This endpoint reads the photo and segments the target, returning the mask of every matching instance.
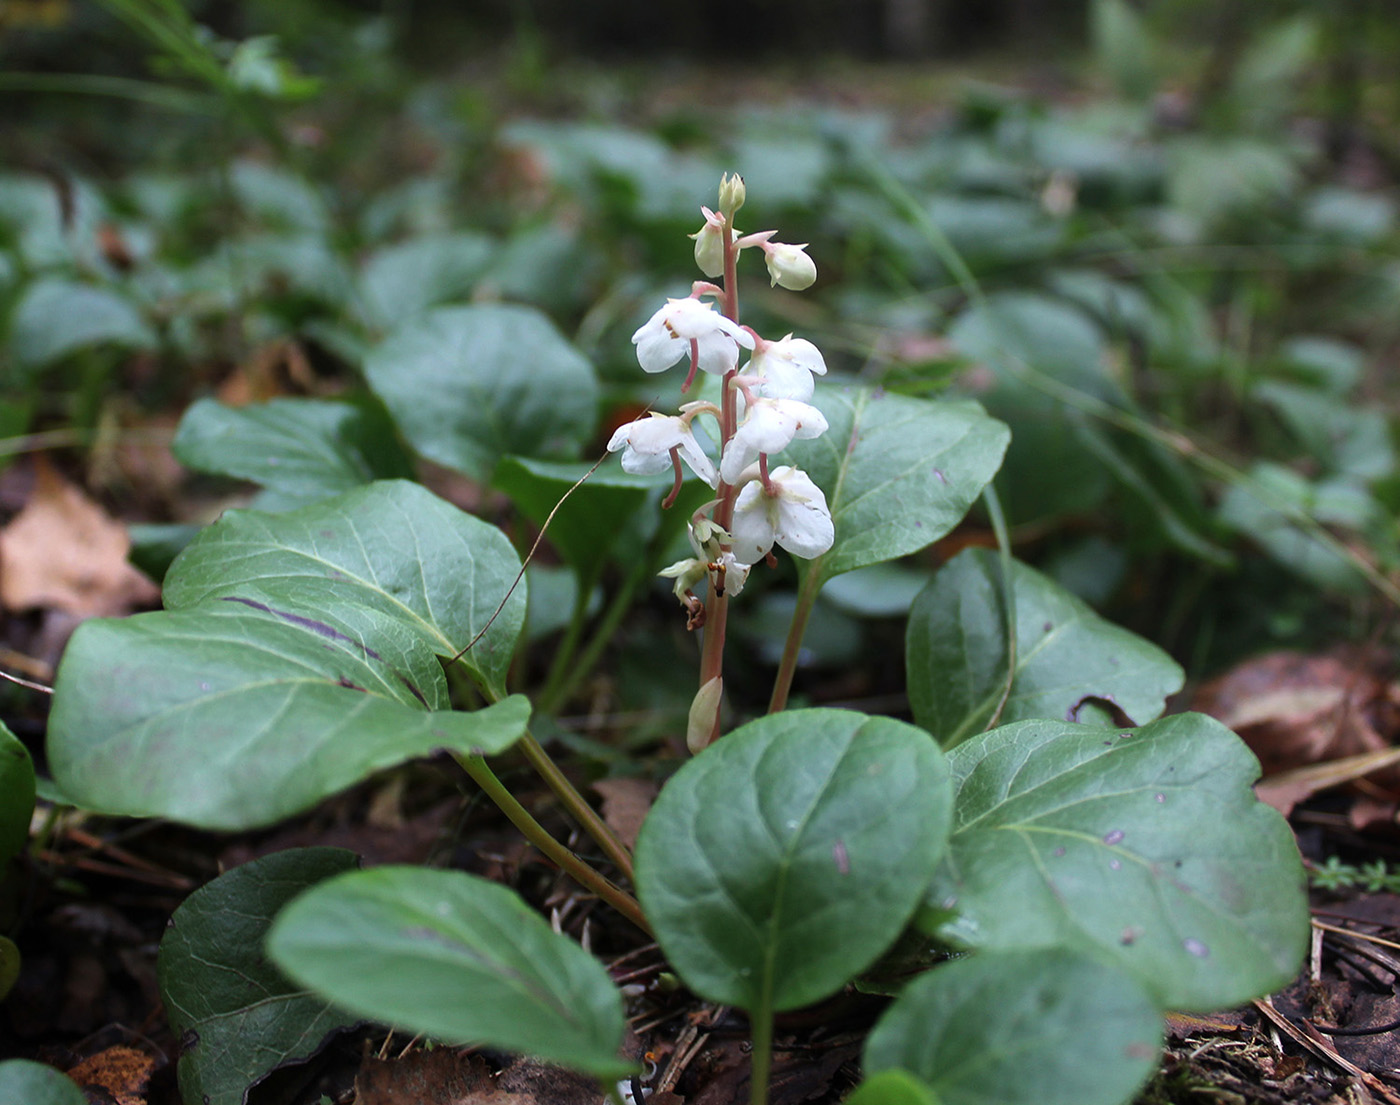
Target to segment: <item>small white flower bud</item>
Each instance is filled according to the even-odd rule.
[[[772,285],[781,286],[788,290],[801,291],[811,286],[816,281],[816,266],[812,259],[805,253],[806,243],[799,245],[766,242],[762,244],[765,254],[765,261],[770,274]]]
[[[714,278],[722,276],[724,272],[722,222],[707,219],[706,223],[697,233],[689,235],[695,242],[694,256],[697,266],[707,277]]]
[[[737,173],[732,176],[726,173],[722,177],[719,188],[719,203],[720,211],[732,221],[733,216],[744,203],[746,198],[746,190],[743,178]]]

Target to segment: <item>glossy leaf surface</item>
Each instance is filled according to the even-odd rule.
[[[189,896],[175,912],[159,949],[158,972],[161,992],[174,1034],[181,1042],[178,1075],[182,1099],[207,1105],[243,1105],[248,1089],[278,1067],[311,1058],[335,1030],[355,1024],[358,1018],[333,1007],[323,998],[291,983],[266,957],[262,946],[271,921],[285,904],[312,884],[357,866],[353,852],[332,848],[307,848],[273,853],[228,871]]]
[[[1110,967],[1064,949],[982,953],[933,969],[909,984],[882,1017],[867,1040],[863,1064],[869,1073],[897,1069],[912,1072],[935,1092],[944,1105],[1124,1105],[1155,1068],[1162,1035],[1162,1020],[1149,994],[1138,983]]]
[[[504,694],[504,678],[523,622],[526,600],[523,582],[491,622],[519,571],[520,561],[500,530],[455,508],[417,484],[387,480],[287,514],[232,510],[198,537],[173,564],[165,584],[165,606],[177,610],[218,599],[267,608],[292,625],[336,619],[335,632],[348,634],[372,650],[408,648],[407,639],[417,638],[439,656],[452,656],[483,629],[487,631],[462,660],[494,694]]]
[[[1167,696],[1182,687],[1183,672],[1170,656],[1146,640],[1099,617],[1086,603],[1028,565],[1012,562],[1017,634],[1016,671],[1000,719],[1003,724],[1036,717],[1111,724],[1115,709],[1139,724],[1160,716]],[[993,716],[1005,688],[1008,657],[1000,559],[992,550],[968,549],[943,566],[913,604],[906,631],[907,683],[915,720],[949,747],[982,730]]]
[[[1309,927],[1304,875],[1292,833],[1277,812],[1257,801],[1251,788],[1259,773],[1257,760],[1234,734],[1204,714],[1170,716],[1136,730],[1108,730],[1054,721],[1026,721],[994,730],[956,747],[949,755],[956,783],[956,819],[951,846],[932,883],[922,924],[943,938],[978,949],[1072,946],[1112,963],[1145,984],[1163,1009],[1207,1009],[1231,1006],[1291,981],[1307,945]]]
[[[707,999],[750,1009],[788,1009],[811,1003],[836,990],[883,952],[902,930],[945,845],[950,815],[948,781],[942,754],[926,734],[904,723],[846,711],[815,709],[784,712],[739,727],[682,767],[663,789],[644,824],[635,853],[639,896],[665,953],[687,984]]]
[[[297,398],[233,407],[209,398],[198,401],[183,416],[172,450],[181,463],[196,470],[247,480],[273,491],[288,506],[300,505],[358,488],[376,479],[411,477],[412,465],[395,443],[393,427],[380,409],[346,402]]]
[[[382,867],[337,877],[312,889],[281,912],[267,944],[272,959],[287,973],[341,1006],[403,1029],[445,1041],[493,1046],[607,1078],[619,1078],[631,1068],[617,1057],[623,1034],[622,999],[601,964],[566,936],[553,932],[546,921],[508,888],[461,872],[401,867]]]
[[[794,442],[783,456],[807,472],[824,492],[835,523],[835,545],[812,566],[826,578],[915,552],[945,535],[959,522],[1000,466],[1009,438],[1008,430],[973,402],[915,399],[868,389],[827,385],[818,388],[813,401],[828,420],[829,430],[818,439]]]
[[[384,625],[377,651],[329,623],[306,627],[266,610],[217,601],[197,609],[85,622],[73,636],[59,671],[47,745],[55,781],[74,802],[107,813],[164,817],[209,828],[235,830],[268,824],[296,813],[382,769],[447,748],[464,753],[502,751],[523,734],[529,715],[528,701],[518,695],[473,713],[447,710],[445,681],[435,656],[419,642]]]
[[[528,307],[493,304],[436,309],[413,319],[372,350],[365,367],[367,378],[411,444],[425,457],[481,480],[489,479],[498,461],[509,453],[535,457],[571,457],[589,437],[595,424],[598,387],[590,364],[541,313]]]

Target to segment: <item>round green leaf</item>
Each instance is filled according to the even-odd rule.
[[[1154,1070],[1162,1038],[1162,1021],[1153,1001],[1139,984],[1112,968],[1063,948],[983,953],[936,968],[911,983],[884,1014],[867,1040],[863,1064],[868,1072],[905,1069],[926,1083],[945,1105],[1124,1105]]]
[[[412,319],[372,350],[365,364],[366,377],[412,445],[425,457],[485,481],[503,456],[511,453],[537,457],[572,457],[593,432],[599,391],[590,363],[561,336],[544,315],[528,307],[493,304],[436,309]]]
[[[843,1105],[941,1105],[940,1101],[929,1087],[920,1079],[906,1071],[894,1068],[867,1077],[845,1101]]]
[[[217,600],[191,610],[85,622],[73,635],[59,670],[49,728],[49,760],[56,783],[76,803],[109,813],[166,817],[203,827],[233,830],[267,824],[292,815],[384,768],[441,750],[499,752],[521,736],[529,719],[528,701],[518,695],[474,713],[449,711],[442,669],[429,649],[385,620],[376,634],[361,635],[349,625],[318,622],[276,610]]]
[[[1054,721],[1027,721],[993,730],[949,752],[957,788],[952,845],[930,888],[925,926],[945,939],[976,948],[1075,947],[1109,961],[1145,984],[1164,1009],[1207,1009],[1232,1006],[1291,981],[1307,947],[1309,927],[1304,875],[1292,833],[1277,812],[1257,801],[1250,786],[1260,774],[1257,760],[1234,734],[1205,715],[1187,714],[1162,719],[1136,730],[1107,730]]]
[[[1012,562],[1016,620],[1016,670],[1000,721],[1006,723],[1038,717],[1092,722],[1115,706],[1131,720],[1144,723],[1162,714],[1167,696],[1182,687],[1183,671],[1170,656],[1146,640],[1099,617],[1086,603],[1028,565]],[[1008,656],[1000,560],[994,550],[968,549],[945,565],[914,602],[906,629],[907,686],[915,720],[949,748],[981,730],[991,719],[1005,688]]]
[[[26,1105],[88,1105],[88,1098],[69,1077],[42,1063],[19,1059],[10,1059],[0,1062],[0,1101],[19,1103]]]
[[[433,307],[467,294],[491,261],[497,249],[494,239],[478,233],[434,233],[383,247],[367,259],[360,280],[364,319],[372,326],[383,327],[395,326]]]
[[[25,746],[0,721],[0,869],[23,850],[27,842],[35,800],[35,777],[31,759]]]
[[[375,624],[348,631],[376,652],[388,643],[370,631],[420,637],[438,656],[452,656],[484,629],[484,634],[462,659],[494,696],[503,695],[505,677],[524,618],[526,599],[523,581],[497,613],[520,568],[519,559],[506,537],[496,528],[457,509],[417,484],[388,480],[288,513],[230,511],[201,534],[172,565],[165,581],[164,600],[169,609],[183,609],[215,599],[268,607],[289,624],[338,618],[356,625],[367,620]]]
[[[812,566],[825,578],[916,552],[950,532],[998,470],[1009,439],[1008,429],[970,401],[913,399],[866,388],[819,386],[813,401],[828,420],[829,430],[818,439],[794,442],[785,454],[823,489],[835,524],[835,545]]]
[[[276,492],[288,506],[300,505],[358,488],[378,478],[411,477],[412,465],[394,441],[393,428],[381,409],[344,402],[296,398],[232,408],[211,398],[197,402],[184,414],[171,449],[182,464],[193,469],[248,480]]]
[[[621,997],[602,966],[570,939],[559,934],[508,888],[464,873],[416,868],[383,867],[339,876],[301,895],[277,917],[267,944],[270,956],[284,971],[342,1007],[410,1031],[457,1043],[474,1043],[516,1052],[609,1079],[619,1078],[633,1069],[618,1057],[624,1027]]]
[[[278,1067],[305,1060],[316,1053],[330,1034],[359,1020],[335,1008],[320,997],[292,984],[264,955],[263,942],[272,920],[286,903],[308,886],[357,866],[354,852],[332,848],[307,848],[278,852],[237,867],[193,893],[175,912],[160,946],[158,969],[160,988],[172,1029],[180,1041],[179,1081],[182,1100],[210,1105],[243,1105],[248,1089]]]
[[[902,722],[828,708],[784,712],[743,725],[683,766],[664,788],[641,830],[636,853],[637,884],[642,904],[666,955],[690,988],[710,1000],[754,1010],[794,1008],[822,999],[872,963],[901,932],[945,846],[950,815],[948,774],[941,752],[926,734]]]
[[[148,348],[155,344],[154,334],[131,302],[109,289],[50,277],[34,283],[25,292],[15,307],[11,322],[10,348],[15,364],[36,369],[57,361],[81,349],[100,344]]]

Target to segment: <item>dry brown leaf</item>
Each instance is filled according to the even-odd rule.
[[[119,615],[155,602],[160,594],[155,585],[126,560],[130,543],[126,528],[40,458],[36,463],[34,488],[27,504],[0,533],[0,603],[9,610],[54,609],[79,617]]]
[[[605,822],[629,849],[634,849],[638,832],[660,788],[654,781],[636,778],[610,778],[600,780],[592,784],[592,788],[603,797],[602,814]]]
[[[292,339],[283,338],[270,341],[255,348],[250,355],[220,386],[217,393],[219,400],[231,406],[241,406],[291,394],[314,394],[316,390],[315,374],[303,347]]]
[[[438,1048],[431,1051],[416,1051],[395,1059],[366,1058],[355,1079],[356,1105],[597,1105],[601,1095],[596,1080],[523,1059],[517,1061],[497,1078],[483,1058],[450,1048]]]
[[[1192,706],[1215,717],[1240,734],[1260,759],[1266,778],[1322,762],[1385,752],[1390,748],[1400,687],[1385,680],[1362,663],[1336,656],[1313,656],[1278,651],[1246,662],[1201,689]],[[1392,765],[1372,768],[1368,780],[1400,794],[1400,769]],[[1302,793],[1292,785],[1279,793],[1284,803]]]
[[[146,1105],[146,1093],[151,1075],[157,1067],[156,1060],[136,1049],[120,1045],[110,1047],[83,1061],[67,1072],[69,1077],[83,1089],[92,1088],[105,1093],[118,1105]]]

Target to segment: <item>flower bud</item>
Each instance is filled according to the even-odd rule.
[[[788,290],[801,291],[811,286],[816,281],[816,265],[805,252],[806,244],[798,245],[765,242],[762,246],[765,253],[765,262],[769,271],[772,285],[781,286]]]
[[[707,277],[714,278],[722,276],[724,272],[722,223],[707,219],[706,224],[696,233],[689,236],[695,241],[694,255],[697,266]]]
[[[743,178],[737,173],[732,176],[726,173],[722,177],[719,188],[719,204],[720,210],[731,222],[735,213],[744,204],[746,197],[746,190]]]

